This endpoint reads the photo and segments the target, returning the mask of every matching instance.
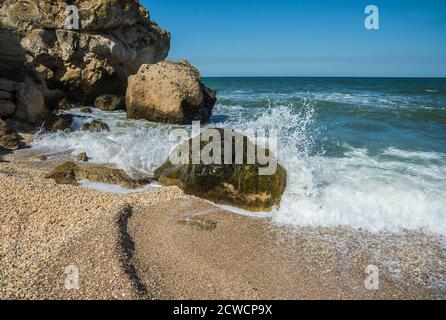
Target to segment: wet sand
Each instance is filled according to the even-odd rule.
[[[49,155],[47,162],[37,160],[34,150],[28,149],[0,156],[0,237],[0,299],[24,298],[29,299],[379,299],[426,299],[445,298],[446,292],[440,284],[446,279],[446,254],[440,239],[415,232],[398,235],[377,235],[347,228],[305,228],[293,229],[274,225],[267,219],[257,219],[234,214],[199,199],[185,195],[177,188],[159,188],[152,191],[130,194],[107,193],[81,187],[60,185],[43,177],[49,170],[67,159],[67,155]],[[366,290],[364,283],[366,278],[365,267],[375,264],[379,269],[379,290]],[[67,266],[74,266],[79,272],[78,289],[66,289]]]

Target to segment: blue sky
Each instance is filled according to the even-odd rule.
[[[170,60],[187,59],[199,68],[203,76],[404,76],[446,77],[446,0],[441,0],[257,0],[141,0],[150,11],[152,19],[172,33]],[[364,8],[371,4],[377,5],[380,11],[380,30],[366,30],[364,26]]]

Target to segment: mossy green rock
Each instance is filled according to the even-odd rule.
[[[237,136],[243,140],[243,164],[224,164],[224,154],[223,129],[217,129],[222,137],[221,148],[221,164],[204,164],[201,160],[200,164],[192,164],[192,141],[201,137],[208,129],[206,129],[201,135],[185,142],[189,144],[189,164],[173,164],[169,159],[155,171],[155,176],[161,184],[180,186],[186,193],[210,200],[218,203],[231,205],[252,211],[271,211],[273,207],[279,205],[281,198],[286,186],[286,171],[278,162],[276,171],[271,175],[259,175],[259,169],[267,166],[259,164],[257,160],[254,164],[246,164],[248,146],[268,156],[270,152],[258,146],[254,146],[246,136],[234,132],[233,137]],[[232,163],[235,163],[235,143],[237,139],[232,139]],[[201,151],[209,142],[200,142]],[[276,161],[271,153],[273,161]],[[178,152],[177,148],[173,152]]]

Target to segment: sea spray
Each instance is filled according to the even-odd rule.
[[[243,79],[208,79],[208,85],[218,89],[219,99],[208,127],[225,127],[243,131],[248,129],[277,130],[279,141],[275,153],[288,172],[287,186],[280,205],[270,217],[275,223],[293,226],[323,226],[330,227],[343,225],[375,232],[399,232],[406,229],[446,235],[446,100],[446,96],[441,92],[442,84],[435,80],[397,79],[382,80],[366,79],[361,80],[339,79]],[[96,163],[112,163],[130,173],[149,174],[166,160],[175,143],[169,141],[168,135],[175,126],[126,119],[125,113],[111,113],[94,110],[92,117],[105,122],[111,127],[111,132],[103,133],[74,132],[70,134],[60,132],[43,136],[34,143],[34,147],[47,147],[63,150],[72,150],[73,156],[84,150]],[[72,110],[75,115],[75,126],[80,127],[86,115]],[[415,91],[419,87],[426,87],[439,92]],[[189,131],[191,126],[179,126]]]

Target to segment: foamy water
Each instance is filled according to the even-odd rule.
[[[220,99],[209,127],[229,127],[241,131],[261,129],[275,129],[280,134],[276,154],[288,173],[287,185],[280,207],[275,209],[272,215],[266,214],[275,223],[294,226],[348,226],[373,232],[400,232],[406,230],[417,230],[446,236],[446,154],[442,142],[446,142],[445,112],[442,108],[443,96],[433,92],[426,98],[426,93],[402,93],[408,85],[396,82],[393,94],[382,88],[376,88],[372,92],[351,88],[345,83],[329,90],[319,83],[320,91],[316,91],[315,85],[292,86],[285,82],[278,84],[271,80],[272,89],[263,84],[248,82],[235,85],[227,80],[208,82],[218,90]],[[109,113],[96,110],[91,116],[106,122],[111,127],[111,132],[98,133],[80,132],[47,134],[34,143],[34,147],[48,147],[54,149],[72,150],[73,156],[84,150],[93,162],[114,164],[131,174],[137,173],[150,175],[156,167],[163,163],[176,143],[168,139],[169,132],[174,126],[126,119],[124,113]],[[85,115],[72,111],[78,116],[73,126],[78,127],[86,120]]]

